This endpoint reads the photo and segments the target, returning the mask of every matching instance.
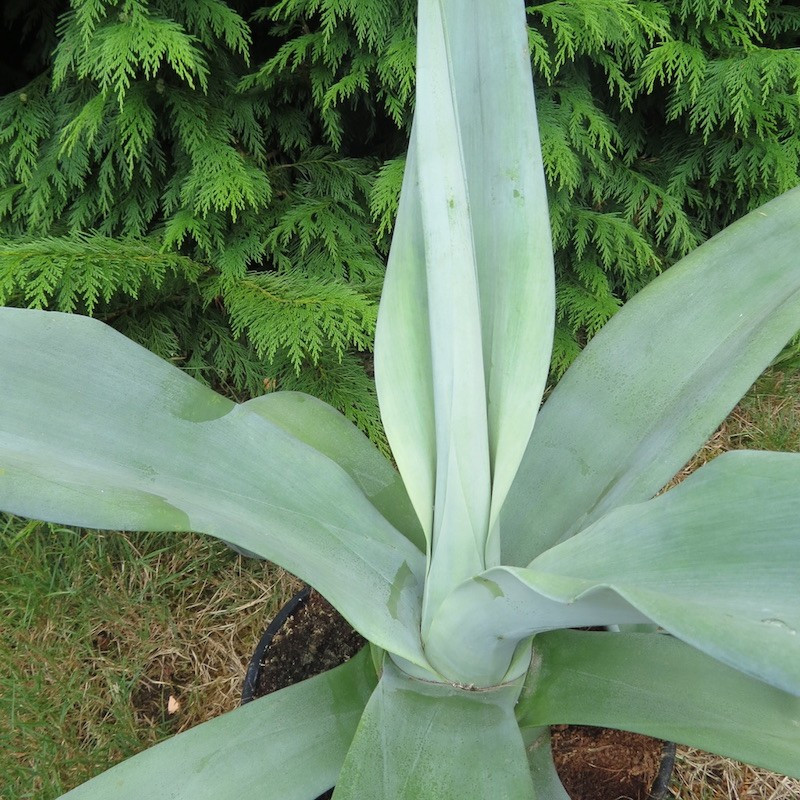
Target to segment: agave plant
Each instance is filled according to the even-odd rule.
[[[66,794],[70,800],[269,798],[308,800],[335,783],[337,800],[564,799],[548,747],[550,724],[579,723],[619,728],[671,739],[800,777],[800,455],[742,451],[721,456],[666,493],[658,495],[800,325],[800,189],[790,192],[731,226],[648,286],[590,343],[540,409],[554,326],[554,281],[544,182],[522,0],[419,0],[417,105],[403,189],[380,310],[375,367],[383,419],[399,472],[338,412],[306,395],[276,393],[235,405],[94,319],[5,307],[0,312],[0,506],[16,514],[96,528],[203,532],[280,564],[318,589],[371,644],[340,668],[266,697],[162,743]],[[575,629],[603,625],[611,632]]]

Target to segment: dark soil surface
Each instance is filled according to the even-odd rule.
[[[255,691],[255,697],[260,697],[329,670],[345,662],[357,653],[367,643],[322,596],[312,590],[308,598],[280,629],[265,652]]]
[[[563,785],[573,800],[647,800],[661,764],[664,742],[629,732],[594,727],[561,725],[551,727],[553,759]]]
[[[553,726],[552,731],[553,758],[559,775],[572,800],[648,800],[650,789],[659,771],[663,749],[662,741],[626,732],[580,726]],[[366,643],[324,598],[312,591],[309,597],[287,621],[273,639],[264,656],[254,696],[260,697],[330,669],[346,661],[358,652]],[[333,796],[330,790],[317,800],[327,800]]]

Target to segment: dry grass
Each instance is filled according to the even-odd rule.
[[[798,800],[800,796],[800,780],[785,777],[744,764],[688,748],[679,748],[672,788],[672,793],[676,800]]]

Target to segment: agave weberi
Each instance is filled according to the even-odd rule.
[[[70,800],[165,798],[311,798],[336,781],[336,799],[565,798],[547,748],[547,725],[569,722],[625,728],[687,743],[800,776],[800,455],[744,452],[722,456],[671,491],[653,499],[800,325],[800,190],[790,192],[730,227],[644,289],[588,346],[537,414],[548,371],[554,316],[553,265],[523,8],[519,0],[419,0],[417,104],[404,184],[381,306],[376,351],[376,374],[383,419],[400,474],[338,412],[307,396],[277,393],[234,405],[98,322],[86,318],[9,308],[0,312],[0,508],[19,514],[96,528],[203,531],[277,562],[318,588],[372,644],[372,648],[336,670],[260,700],[157,746],[68,793]],[[613,634],[565,630],[588,625],[618,626]],[[639,632],[625,626],[645,623],[661,632]]]

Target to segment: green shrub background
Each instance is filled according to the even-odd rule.
[[[93,314],[215,387],[241,398],[277,388],[306,390],[329,400],[383,445],[369,358],[387,249],[400,187],[413,100],[415,3],[410,0],[286,0],[268,5],[238,0],[7,0],[0,82],[0,303]],[[567,0],[529,5],[530,41],[557,259],[557,330],[553,369],[557,376],[620,304],[664,268],[732,220],[798,183],[800,173],[800,10],[793,3],[758,0]]]

